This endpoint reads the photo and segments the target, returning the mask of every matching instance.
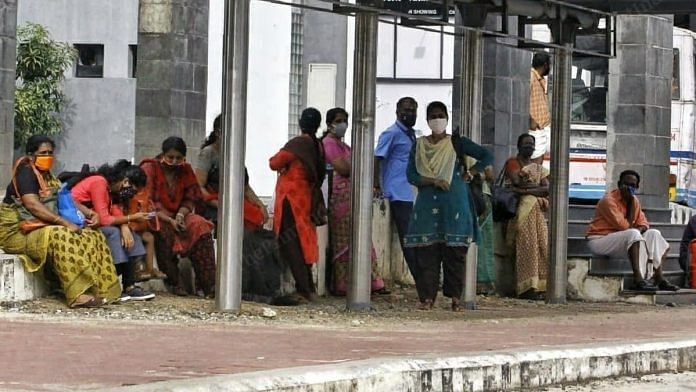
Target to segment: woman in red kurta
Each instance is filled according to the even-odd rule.
[[[326,211],[320,208],[323,203],[320,190],[325,174],[325,165],[322,145],[315,136],[321,122],[321,114],[315,108],[307,108],[302,113],[299,123],[302,135],[291,140],[274,156],[270,160],[270,168],[279,173],[276,189],[274,212],[274,230],[278,236],[280,254],[288,263],[295,279],[297,293],[309,300],[313,298],[315,290],[310,266],[318,261],[318,248],[315,222],[325,217],[318,216]]]
[[[169,137],[163,142],[162,153],[153,159],[143,160],[140,165],[147,176],[147,187],[152,200],[157,209],[160,222],[160,231],[156,233],[156,254],[159,266],[163,268],[177,295],[186,295],[186,291],[180,283],[176,255],[185,255],[190,258],[196,273],[196,282],[207,297],[213,297],[215,292],[215,256],[212,237],[213,224],[195,213],[195,207],[202,199],[200,187],[190,165],[185,162],[186,144],[180,137]]]

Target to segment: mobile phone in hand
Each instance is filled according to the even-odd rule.
[[[147,218],[148,219],[154,219],[156,217],[157,213],[153,211],[153,212],[148,213]]]

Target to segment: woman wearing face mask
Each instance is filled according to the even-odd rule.
[[[484,173],[485,168],[493,163],[493,155],[485,149],[466,138],[447,135],[448,114],[446,106],[442,102],[434,101],[427,106],[427,118],[432,134],[418,138],[411,152],[407,172],[409,182],[419,188],[411,218],[408,233],[404,238],[405,246],[415,248],[416,256],[420,276],[415,280],[422,309],[432,309],[439,287],[441,265],[444,272],[443,295],[452,299],[451,308],[455,311],[460,310],[459,300],[462,294],[465,262],[467,249],[471,242],[476,241],[478,236],[478,226],[475,208],[469,185],[464,179],[464,160],[466,155],[477,159],[476,164],[471,168],[472,172]]]
[[[144,257],[146,253],[141,237],[137,234],[132,232],[128,224],[132,222],[145,222],[148,218],[147,213],[124,214],[117,203],[132,197],[134,191],[125,173],[132,165],[128,160],[119,160],[113,165],[105,164],[100,167],[95,175],[88,176],[75,184],[71,190],[73,198],[76,202],[94,210],[98,214],[101,232],[105,235],[116,268],[117,274],[122,276],[123,291],[120,301],[153,299],[155,295],[135,285],[137,275],[146,269]]]
[[[505,165],[505,183],[512,188],[519,196],[519,200],[516,216],[508,223],[506,237],[506,241],[515,264],[516,292],[519,297],[529,299],[542,299],[546,288],[548,249],[548,229],[545,214],[548,208],[549,202],[547,197],[549,193],[548,170],[531,158],[535,150],[535,137],[529,134],[522,134],[518,139],[518,152],[517,156],[509,158]]]
[[[67,303],[71,307],[99,307],[107,302],[117,300],[121,294],[121,288],[109,250],[102,234],[90,228],[82,229],[61,217],[57,212],[55,198],[60,183],[50,170],[53,163],[55,144],[52,139],[45,136],[36,135],[29,138],[26,147],[26,155],[18,160],[15,166],[11,182],[7,188],[6,195],[0,207],[0,247],[7,252],[17,254],[28,272],[36,272],[46,265],[52,268],[62,287]],[[86,216],[96,218],[92,211],[82,209]]]
[[[350,184],[351,166],[351,148],[342,140],[348,128],[348,113],[342,108],[333,108],[328,111],[326,115],[327,130],[322,139],[325,152],[326,162],[331,164],[333,168],[329,201],[329,218],[332,253],[332,258],[333,275],[331,281],[331,290],[334,295],[342,296],[346,295],[348,275],[348,250],[351,228],[350,209],[351,205],[350,200],[351,188]],[[373,292],[387,294],[384,282],[377,271],[376,254],[373,249],[372,254],[372,281],[371,288]]]
[[[140,165],[147,177],[147,188],[152,201],[155,205],[160,222],[160,229],[156,234],[156,255],[159,266],[167,276],[177,295],[188,295],[180,279],[177,263],[179,255],[187,255],[191,260],[195,271],[197,287],[203,290],[205,297],[213,298],[215,293],[215,257],[212,236],[213,224],[195,213],[195,206],[202,201],[201,189],[191,167],[186,161],[187,146],[180,137],[169,137],[162,143],[162,153],[153,159],[143,160]]]

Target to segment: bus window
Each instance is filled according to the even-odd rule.
[[[587,57],[573,57],[573,64],[572,97],[571,121],[578,123],[595,123],[606,124],[606,106],[607,86],[608,60],[603,58]]]
[[[674,48],[673,51],[673,66],[672,89],[672,100],[680,100],[680,73],[679,60],[680,58],[679,53],[679,49]]]

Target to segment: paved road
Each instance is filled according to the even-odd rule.
[[[654,375],[644,376],[640,378],[624,378],[612,380],[594,382],[584,386],[576,386],[560,387],[544,389],[541,391],[554,392],[687,392],[696,391],[696,372],[683,372],[685,373]]]
[[[306,325],[296,327],[265,325],[244,326],[225,324],[171,325],[128,322],[86,321],[57,322],[15,317],[0,313],[0,389],[13,388],[40,390],[91,388],[145,383],[154,381],[346,361],[370,358],[445,353],[450,354],[493,350],[535,348],[574,344],[644,340],[696,338],[693,308],[662,309],[637,313],[586,315],[471,321],[449,321],[431,322],[389,327],[364,325],[354,328],[347,326],[343,328]]]

